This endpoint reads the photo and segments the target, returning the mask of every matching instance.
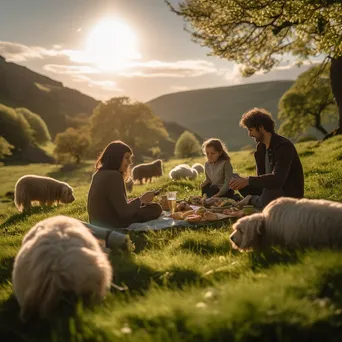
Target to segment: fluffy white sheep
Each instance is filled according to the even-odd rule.
[[[68,184],[49,177],[46,177],[34,175],[25,175],[18,180],[15,186],[14,202],[17,208],[20,212],[30,209],[33,201],[38,201],[42,205],[47,205],[51,206],[54,202],[70,203],[75,200],[72,187]]]
[[[198,175],[198,174],[197,170],[193,169],[188,165],[184,164],[180,164],[172,169],[169,173],[169,178],[176,180],[184,178],[193,179],[195,179]]]
[[[158,159],[150,163],[146,163],[137,165],[132,169],[132,175],[133,181],[134,181],[138,180],[142,185],[144,180],[147,182],[148,180],[151,182],[153,177],[159,177],[163,175],[163,164],[162,160]]]
[[[273,201],[265,207],[262,212],[241,218],[233,225],[234,232],[230,236],[233,247],[242,250],[265,248],[274,245],[292,248],[299,247],[311,247],[315,248],[334,247],[342,247],[342,203],[324,200],[297,199],[282,197]]]
[[[191,168],[197,170],[198,174],[203,173],[204,173],[205,170],[203,165],[199,163],[194,163],[196,164],[193,164]]]
[[[25,321],[35,315],[43,318],[49,316],[58,305],[63,295],[72,294],[78,296],[84,296],[94,299],[100,299],[104,297],[111,284],[112,274],[112,267],[96,239],[86,227],[79,220],[63,216],[56,216],[41,221],[31,228],[22,241],[22,245],[15,259],[12,277],[14,292],[21,308],[20,317]]]

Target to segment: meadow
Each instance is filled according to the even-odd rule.
[[[232,222],[211,227],[191,228],[174,228],[157,232],[135,233],[130,234],[136,248],[134,252],[113,252],[110,257],[114,270],[114,283],[128,286],[127,292],[112,291],[101,304],[89,307],[79,302],[73,311],[66,303],[49,321],[35,321],[25,325],[18,318],[19,308],[13,295],[11,280],[11,272],[14,258],[19,248],[24,233],[37,222],[47,217],[61,214],[87,220],[86,205],[86,196],[93,170],[93,162],[87,161],[73,171],[62,171],[60,166],[50,165],[4,166],[0,170],[0,341],[227,341],[342,341],[342,254],[338,251],[323,251],[303,250],[291,251],[275,248],[266,252],[241,253],[231,249],[228,238]],[[320,198],[342,201],[342,137],[336,137],[319,144],[315,141],[304,142],[297,145],[305,173],[305,196],[309,198]],[[67,182],[74,188],[77,200],[72,204],[49,208],[34,208],[30,214],[19,214],[5,193],[13,190],[16,179],[25,174],[47,175]],[[170,181],[167,177],[168,171],[176,164],[183,163],[204,162],[203,157],[190,160],[171,160],[165,163],[165,175],[151,184],[135,186],[131,198],[149,189],[177,190],[180,198],[199,193],[199,185],[204,176],[192,181]],[[252,175],[255,171],[252,151],[231,152],[232,163],[236,172]]]

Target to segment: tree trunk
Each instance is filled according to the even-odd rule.
[[[339,118],[339,123],[337,128],[333,131],[324,137],[324,140],[338,134],[342,134],[342,56],[340,57],[331,59],[330,76],[332,92],[336,102],[338,108]]]
[[[314,126],[319,132],[323,134],[323,136],[326,136],[328,133],[321,124],[321,118],[320,114],[316,115],[315,116],[315,126]]]

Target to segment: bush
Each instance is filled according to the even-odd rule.
[[[184,131],[177,141],[175,147],[175,156],[178,158],[184,158],[195,157],[201,155],[202,151],[201,150],[201,146],[199,142],[193,134],[187,131]]]
[[[86,131],[80,131],[73,128],[69,128],[64,132],[60,133],[56,135],[55,142],[56,146],[55,151],[58,160],[63,163],[68,161],[68,157],[72,158],[77,162],[75,163],[80,163],[81,159],[84,157],[88,150],[90,145],[90,139]]]
[[[10,156],[12,154],[10,150],[14,148],[14,146],[8,143],[4,138],[0,136],[0,159],[4,158],[6,156]]]
[[[32,130],[32,135],[35,142],[39,144],[45,144],[52,139],[51,138],[51,137],[47,126],[44,120],[38,115],[25,108],[17,108],[16,111],[19,115],[21,115],[26,119],[30,126]]]
[[[33,132],[29,124],[23,115],[19,115],[14,109],[0,104],[0,134],[9,144],[13,145],[15,149],[20,150],[22,149],[33,141]]]

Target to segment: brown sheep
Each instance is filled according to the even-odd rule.
[[[144,178],[147,182],[149,179],[151,183],[153,177],[159,177],[163,175],[163,164],[162,160],[158,159],[159,160],[156,160],[151,163],[146,163],[137,165],[132,169],[132,173],[133,181],[134,181],[138,180],[142,185]]]
[[[46,205],[51,206],[55,202],[59,203],[59,202],[67,204],[72,202],[76,199],[73,194],[73,189],[67,183],[56,180],[52,178],[34,175],[25,175],[18,180],[15,186],[15,190],[14,201],[16,206],[20,212],[31,209],[31,201],[38,201],[42,205]]]

